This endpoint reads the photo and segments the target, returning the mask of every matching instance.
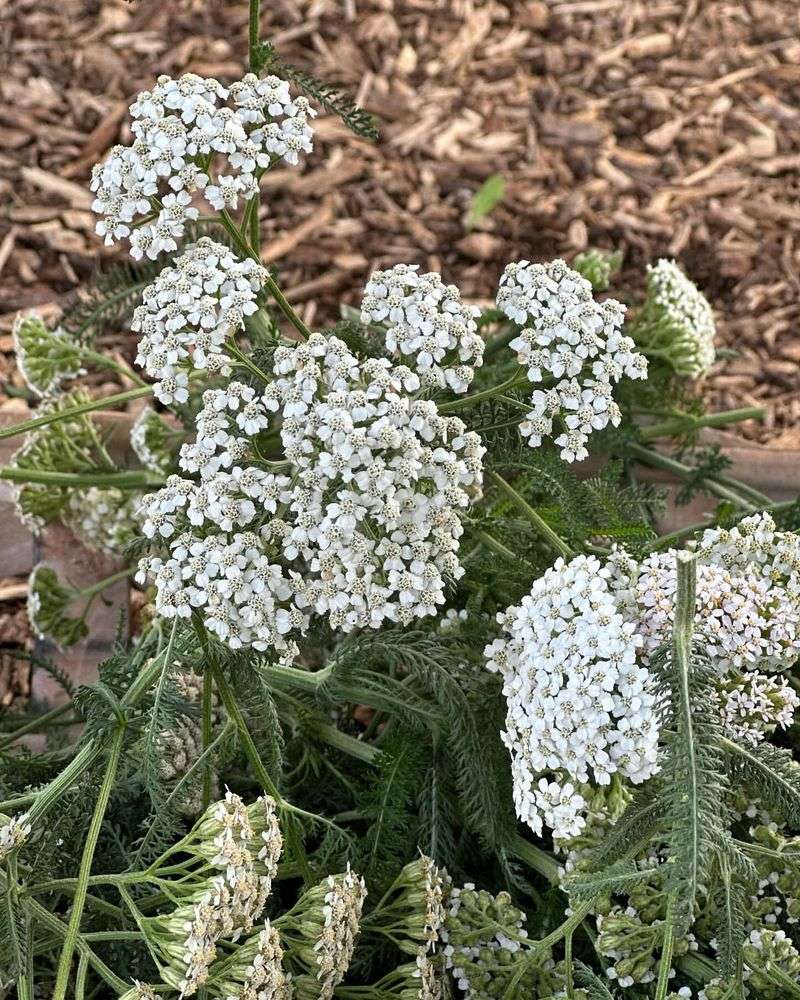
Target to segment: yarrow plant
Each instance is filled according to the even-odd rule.
[[[727,474],[720,455],[703,450],[698,431],[760,416],[757,408],[706,414],[697,381],[714,363],[712,307],[675,262],[657,261],[641,279],[645,297],[616,286],[622,254],[591,249],[568,261],[510,263],[500,275],[496,302],[473,301],[446,278],[409,260],[366,273],[359,310],[344,305],[333,326],[311,330],[261,250],[261,178],[271,168],[296,166],[312,149],[315,114],[334,114],[364,139],[377,135],[373,119],[338,90],[286,62],[260,36],[260,2],[249,0],[249,70],[240,80],[162,76],[131,104],[131,145],[113,147],[91,175],[99,235],[140,261],[109,272],[66,310],[55,330],[30,313],[14,323],[19,392],[31,407],[30,419],[0,432],[23,440],[4,470],[19,516],[42,550],[73,537],[75,574],[42,559],[27,584],[35,663],[64,697],[4,707],[0,749],[0,992],[13,985],[20,999],[379,1000],[755,1000],[800,997],[800,765],[796,762],[800,620],[800,523],[795,502],[778,503]],[[91,611],[132,586],[96,683],[75,687],[57,649],[96,650]],[[641,471],[654,466],[709,498],[705,523],[658,534],[662,496]],[[122,325],[133,334],[114,356],[100,346]],[[121,390],[101,399],[89,380],[99,370]],[[111,575],[83,584],[102,560]]]

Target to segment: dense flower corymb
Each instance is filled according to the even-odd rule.
[[[484,343],[477,331],[476,317],[481,313],[477,307],[462,304],[458,288],[445,284],[436,272],[419,274],[417,265],[399,264],[388,270],[374,272],[367,284],[361,310],[362,321],[366,323],[381,323],[386,325],[386,343],[389,350],[398,352],[402,360],[411,365],[425,387],[435,386],[461,393],[466,391],[483,359]]]
[[[800,537],[791,532],[778,532],[770,515],[763,513],[746,518],[734,529],[708,529],[700,539],[697,578],[697,627],[721,671],[732,669],[777,669],[792,659],[800,648]],[[674,550],[653,554],[638,564],[619,550],[612,555],[613,585],[628,618],[637,621],[637,630],[644,640],[644,655],[649,655],[668,638],[674,613],[677,579]]]
[[[384,359],[361,362],[340,340],[315,333],[307,343],[274,352],[275,379],[262,394],[238,382],[204,393],[204,406],[197,419],[197,440],[181,448],[180,464],[185,471],[200,474],[200,483],[173,475],[162,490],[143,499],[143,534],[169,547],[168,559],[158,555],[142,563],[142,573],[154,577],[158,589],[157,608],[162,615],[188,617],[194,607],[202,612],[206,626],[234,648],[250,645],[294,656],[294,638],[303,632],[311,614],[326,616],[334,629],[376,628],[387,619],[405,624],[434,613],[443,602],[446,582],[463,574],[457,553],[463,529],[459,515],[481,492],[483,446],[458,418],[440,416],[434,403],[409,396],[420,384],[413,373]],[[285,460],[276,467],[256,459],[255,440],[268,426],[273,411],[281,415],[280,434]]]
[[[535,264],[525,260],[509,264],[501,277],[496,306],[522,328],[511,344],[535,389],[531,398],[532,408],[519,430],[533,448],[540,446],[544,438],[554,436],[563,460],[570,462],[588,457],[586,446],[590,433],[619,423],[621,415],[612,390],[624,375],[634,379],[647,378],[647,360],[635,350],[634,342],[621,332],[626,308],[612,298],[598,303],[593,297],[591,284],[559,258],[547,264]]]
[[[505,742],[511,754],[517,814],[540,835],[544,824],[552,828],[555,836],[564,839],[578,835],[584,824],[585,799],[575,785],[592,780],[606,785],[615,771],[637,783],[655,774],[658,731],[650,672],[637,664],[637,653],[642,644],[634,625],[624,620],[609,584],[610,573],[595,557],[580,555],[567,564],[561,559],[534,584],[529,595],[517,606],[498,616],[504,635],[485,649],[489,668],[502,674],[507,707]]]
[[[198,218],[200,212],[192,203],[192,195],[198,191],[215,210],[236,210],[240,198],[247,201],[257,194],[260,175],[280,159],[296,164],[299,154],[312,149],[312,132],[308,122],[315,114],[304,97],[291,98],[288,83],[272,75],[260,80],[252,73],[227,89],[214,79],[187,74],[176,80],[161,75],[152,91],[143,91],[131,106],[133,146],[115,146],[105,161],[94,168],[90,188],[96,194],[92,209],[102,217],[96,228],[108,245],[129,237],[132,257],[154,259],[163,251],[176,251],[188,223]],[[225,163],[216,175],[212,167],[218,159]]]

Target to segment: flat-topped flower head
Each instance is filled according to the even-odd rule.
[[[647,378],[647,360],[635,350],[634,342],[621,332],[626,308],[612,298],[601,302],[594,300],[591,283],[558,259],[547,264],[536,264],[523,260],[506,266],[497,294],[497,307],[522,329],[510,343],[520,364],[526,367],[528,379],[537,387],[532,396],[532,407],[519,429],[532,447],[539,447],[546,438],[553,437],[563,459],[569,463],[587,458],[586,444],[593,431],[620,424],[620,408],[613,398],[613,387],[624,376],[635,379]]]
[[[131,146],[115,146],[104,162],[94,167],[90,186],[95,195],[92,208],[101,217],[95,230],[110,244],[128,238],[132,257],[154,259],[162,252],[175,252],[188,224],[200,216],[193,197],[202,197],[214,209],[236,210],[240,202],[256,196],[261,175],[278,161],[296,164],[301,153],[311,152],[313,134],[309,122],[316,114],[304,97],[291,98],[288,83],[272,75],[260,81],[253,73],[226,89],[216,80],[188,73],[176,80],[162,75],[153,90],[141,92],[130,108],[134,141]]]
[[[436,272],[420,274],[416,265],[399,264],[390,269],[374,272],[366,286],[361,309],[361,322],[385,325],[386,347],[413,369],[424,387],[448,388],[458,394],[466,391],[483,359],[484,343],[477,330],[476,319],[480,312],[479,308],[462,304],[458,288],[445,284]]]
[[[615,772],[637,784],[656,772],[658,732],[654,685],[649,672],[636,661],[642,642],[634,625],[624,619],[608,580],[612,574],[595,557],[581,555],[566,563],[561,559],[536,582],[521,604],[498,616],[504,634],[485,649],[489,669],[501,673],[507,706],[506,729],[502,737],[511,754],[517,815],[539,835],[546,824],[560,840],[576,836],[585,825],[585,801],[579,786],[591,780],[604,786]]]
[[[763,513],[750,516],[733,529],[709,529],[702,535],[698,549],[696,629],[722,673],[731,670],[777,670],[793,660],[800,649],[800,537],[792,532],[778,532],[770,515]],[[677,583],[676,550],[652,554],[639,564],[617,549],[612,556],[613,585],[631,620],[637,621],[637,632],[644,641],[643,653],[648,657],[669,637],[675,606]]]
[[[477,434],[467,431],[461,419],[440,415],[434,402],[412,398],[420,382],[414,373],[385,359],[360,360],[339,340],[314,333],[306,343],[274,351],[275,378],[260,395],[252,387],[233,381],[223,389],[207,389],[196,422],[197,440],[182,445],[178,465],[200,481],[170,475],[161,491],[144,496],[140,510],[143,534],[153,541],[154,554],[141,561],[139,580],[152,579],[157,587],[156,610],[166,618],[189,617],[194,608],[202,615],[205,625],[232,648],[273,649],[289,660],[312,615],[325,616],[334,630],[375,629],[388,620],[408,625],[416,618],[436,615],[444,602],[446,585],[464,574],[458,556],[462,529],[461,516],[481,493],[483,447]],[[279,417],[283,462],[262,462],[258,457],[258,437]]]

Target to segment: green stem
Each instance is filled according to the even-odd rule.
[[[770,506],[773,502],[771,498],[747,484],[735,478],[722,474],[715,474],[709,478],[720,484],[737,492],[742,496],[760,507]]]
[[[128,379],[136,385],[140,387],[146,387],[147,383],[142,379],[131,369],[126,365],[121,364],[106,355],[87,348],[81,348],[81,356],[94,362],[98,367],[102,367],[115,372],[123,377]]]
[[[496,552],[504,557],[514,562],[519,562],[519,556],[515,554],[502,543],[487,532],[480,531],[476,535],[486,547]]]
[[[312,333],[293,308],[271,275],[267,272],[265,280],[265,284],[286,318],[306,340]],[[228,212],[224,209],[220,214],[220,221],[238,247],[244,254],[260,263],[260,256],[242,235]]]
[[[763,419],[765,412],[764,407],[747,407],[708,414],[700,417],[686,416],[673,418],[669,420],[640,428],[642,440],[652,440],[657,438],[674,436],[702,428],[716,428],[751,419]]]
[[[665,1000],[669,987],[669,983],[674,944],[674,925],[673,914],[675,902],[675,894],[670,894],[667,903],[664,938],[660,959],[659,975],[655,995],[655,1000]]]
[[[376,764],[381,755],[381,751],[367,743],[348,735],[330,724],[319,724],[315,727],[314,734],[321,740],[336,749],[368,764]]]
[[[514,834],[508,847],[510,851],[554,885],[558,883],[560,866],[552,855],[526,840],[520,834]]]
[[[37,483],[65,487],[83,487],[93,486],[123,489],[158,488],[164,485],[163,477],[155,477],[152,473],[142,470],[136,470],[108,473],[81,473],[61,472],[45,470],[25,469],[10,466],[0,470],[0,478],[19,483]]]
[[[80,955],[86,954],[90,963],[101,978],[120,994],[130,989],[130,984],[119,978],[94,952],[79,934],[76,943],[76,947]],[[62,922],[46,908],[33,899],[28,899],[24,904],[36,921],[51,930],[61,939],[65,939],[67,931]]]
[[[451,401],[439,404],[438,409],[440,413],[449,413],[500,394],[517,385],[527,381],[527,374],[521,370],[517,370],[514,375],[496,386],[485,389],[470,395],[463,396]]]
[[[52,1000],[66,1000],[71,965],[78,935],[95,851],[120,758],[125,732],[124,726],[119,724],[113,739],[105,772],[86,839],[78,875],[78,883],[73,900],[68,926],[59,962]]]
[[[693,468],[678,461],[646,448],[638,444],[631,444],[628,449],[642,464],[669,472],[682,480],[690,480],[695,472]],[[754,505],[734,491],[710,478],[704,478],[699,482],[707,492],[729,502],[733,503],[737,506],[754,509]]]
[[[88,969],[88,956],[85,952],[80,955],[76,974],[74,992],[74,1000],[84,1000],[85,994],[85,986]]]
[[[588,902],[577,907],[565,922],[544,938],[531,943],[530,950],[525,957],[517,959],[518,968],[503,995],[502,1000],[517,1000],[517,988],[526,970],[532,962],[538,961],[540,953],[549,949],[567,935],[572,933],[592,910],[593,902]]]
[[[526,515],[542,537],[562,556],[568,560],[576,554],[545,521],[527,501],[502,477],[492,470],[488,470],[487,475]]]
[[[202,703],[202,727],[201,731],[202,743],[202,753],[206,752],[212,741],[213,678],[210,671],[206,669],[203,674]],[[209,759],[204,763],[202,781],[202,803],[204,812],[210,804],[212,787],[212,763]]]
[[[114,406],[147,396],[152,395],[154,386],[142,386],[127,391],[82,404],[67,410],[55,413],[51,413],[0,430],[0,440],[23,434],[40,427],[70,419],[76,416]]]
[[[102,751],[102,744],[93,738],[83,746],[64,770],[43,789],[9,802],[0,804],[0,808],[12,806],[16,808],[33,803],[29,816],[32,827],[60,797],[94,762]],[[121,700],[122,708],[133,707],[147,691],[155,678],[160,673],[163,652],[151,660],[139,674]]]
[[[254,72],[257,64],[257,54],[260,38],[260,26],[261,0],[250,0],[249,9],[249,69]]]
[[[87,588],[79,592],[81,597],[88,598],[92,598],[120,581],[129,578],[134,575],[136,571],[136,566],[131,567],[127,567]]]
[[[265,767],[242,714],[232,689],[221,670],[212,664],[206,668],[211,673],[226,710],[236,727],[241,747],[252,767],[256,776],[264,789],[277,803],[283,803],[283,798]]]

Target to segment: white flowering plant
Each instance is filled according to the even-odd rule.
[[[30,576],[28,611],[39,643],[34,661],[65,689],[60,704],[5,709],[0,745],[0,980],[22,999],[194,997],[204,1000],[400,1000],[561,998],[738,1000],[800,996],[800,765],[796,762],[800,618],[800,519],[796,502],[777,503],[727,474],[723,456],[699,442],[698,431],[760,416],[754,409],[709,414],[702,406],[702,378],[715,361],[712,307],[674,261],[651,265],[644,299],[610,296],[621,255],[591,250],[570,261],[515,261],[498,274],[495,302],[469,302],[456,285],[407,261],[371,272],[358,308],[344,305],[334,326],[310,330],[261,254],[261,178],[275,166],[296,166],[313,149],[315,115],[333,112],[364,138],[375,138],[375,123],[341,93],[282,61],[259,37],[259,0],[251,0],[249,71],[238,81],[162,76],[131,105],[131,144],[114,147],[91,174],[98,236],[128,248],[134,263],[108,275],[51,330],[34,314],[17,319],[13,343],[33,415],[0,433],[23,440],[5,469],[23,523],[38,538],[57,522],[118,567],[107,579],[80,586],[43,561]],[[136,610],[92,684],[77,689],[50,652],[92,640],[89,610],[123,579],[136,589]],[[643,466],[671,474],[685,498],[701,490],[720,501],[705,523],[660,536],[656,527],[663,496],[641,476]],[[134,337],[128,359],[99,350],[98,331],[124,323]],[[99,369],[120,381],[120,392],[96,399],[85,376]]]

